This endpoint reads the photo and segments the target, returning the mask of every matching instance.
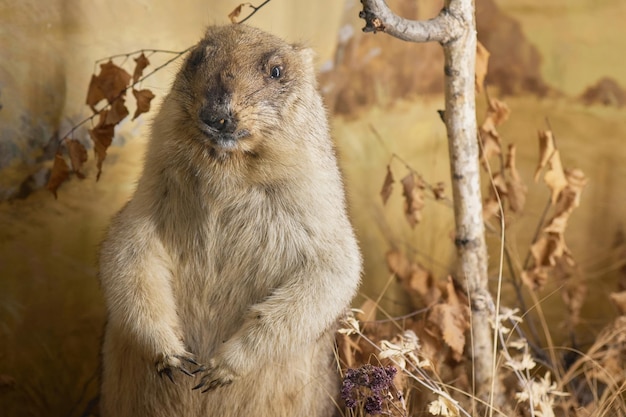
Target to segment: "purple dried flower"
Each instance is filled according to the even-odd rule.
[[[358,368],[347,370],[343,381],[341,393],[342,398],[348,408],[355,408],[359,402],[363,404],[363,408],[369,415],[378,415],[383,413],[383,404],[386,394],[393,385],[393,379],[397,371],[394,367],[390,366],[384,367],[366,364]]]

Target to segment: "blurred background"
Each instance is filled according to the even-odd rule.
[[[104,307],[97,280],[96,258],[98,245],[112,215],[129,199],[139,175],[151,120],[181,61],[173,62],[140,85],[156,94],[151,111],[131,122],[129,116],[118,128],[98,182],[91,146],[83,180],[74,176],[59,188],[57,200],[45,187],[60,138],[92,111],[84,104],[90,77],[99,71],[97,59],[144,49],[182,51],[197,42],[208,24],[228,24],[228,15],[239,3],[230,1],[96,0],[0,0],[0,407],[4,416],[77,416],[95,414],[100,339],[104,320]],[[626,64],[624,27],[626,3],[621,0],[476,0],[479,41],[491,52],[487,82],[489,96],[505,101],[511,109],[510,119],[499,128],[503,143],[518,146],[518,168],[529,189],[525,211],[508,220],[508,240],[513,265],[522,265],[550,194],[543,182],[532,182],[538,159],[537,130],[553,129],[565,168],[580,168],[589,179],[579,208],[573,213],[565,237],[581,272],[574,277],[589,288],[576,329],[580,345],[591,343],[598,328],[617,314],[607,295],[623,286],[625,258],[623,228],[626,221]],[[365,259],[364,280],[356,306],[368,298],[380,299],[380,306],[393,315],[406,313],[409,305],[407,297],[386,268],[385,253],[395,247],[421,263],[438,281],[445,278],[454,265],[453,214],[450,206],[427,198],[421,223],[412,229],[404,218],[401,191],[397,183],[386,206],[379,195],[389,163],[397,179],[408,173],[405,163],[432,185],[442,181],[447,191],[450,183],[445,130],[436,110],[443,109],[442,53],[438,44],[409,44],[382,34],[363,34],[357,0],[270,1],[247,22],[292,41],[306,43],[317,51],[320,86],[327,105],[345,179],[351,213]],[[556,343],[571,344],[567,313],[556,283],[549,283],[537,296]],[[390,7],[406,18],[425,19],[437,15],[443,2],[432,0],[389,0]],[[499,259],[498,232],[488,232],[490,275],[495,283]],[[505,277],[504,303],[514,308],[520,301]],[[88,123],[75,131],[74,137],[89,147]],[[148,71],[172,57],[153,53]],[[477,96],[478,120],[483,117],[487,102],[484,94]],[[132,58],[119,57],[113,61],[132,70]]]

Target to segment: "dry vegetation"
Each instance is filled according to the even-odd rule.
[[[595,342],[582,351],[577,345],[555,346],[550,332],[554,327],[543,315],[541,297],[548,282],[555,283],[564,303],[567,329],[574,344],[581,312],[588,290],[580,268],[566,243],[565,234],[570,216],[579,205],[587,180],[580,168],[564,168],[553,132],[545,129],[538,132],[538,159],[533,185],[526,185],[517,169],[515,143],[504,144],[497,129],[510,117],[509,107],[502,101],[487,98],[488,104],[480,130],[482,164],[485,174],[483,217],[491,233],[500,237],[499,275],[494,290],[499,304],[493,307],[492,326],[497,339],[497,360],[493,372],[505,398],[499,408],[493,406],[494,399],[477,397],[471,383],[473,353],[468,342],[471,319],[468,296],[454,275],[436,276],[413,255],[398,248],[404,245],[391,239],[385,261],[391,274],[387,287],[395,280],[407,294],[411,305],[408,314],[394,318],[379,304],[385,295],[382,291],[376,300],[370,299],[348,316],[337,337],[339,362],[345,373],[342,396],[349,407],[345,415],[385,415],[404,416],[427,415],[460,416],[492,415],[513,416],[626,416],[623,393],[626,386],[623,370],[626,347],[624,343],[624,317],[620,315],[600,330]],[[385,204],[394,191],[395,173],[402,172],[403,213],[389,214],[404,217],[409,227],[428,222],[421,211],[429,205],[439,205],[446,210],[450,208],[441,183],[432,184],[397,155],[392,154],[379,196]],[[508,229],[522,216],[527,193],[542,193],[540,178],[548,189],[547,209],[536,218],[537,230],[526,255],[513,252],[508,242]],[[626,296],[620,287],[609,298],[624,314]],[[510,308],[500,304],[503,287],[519,295]],[[525,297],[533,300],[530,308],[525,301]],[[542,334],[538,334],[537,323],[541,324]]]
[[[384,415],[399,416],[437,415],[448,416],[570,416],[577,417],[626,416],[625,390],[626,342],[626,247],[623,236],[614,243],[612,269],[620,274],[617,289],[602,301],[613,303],[622,315],[612,318],[590,338],[580,334],[583,302],[591,292],[577,255],[568,247],[565,235],[572,214],[579,206],[588,180],[580,169],[563,163],[558,141],[560,133],[550,128],[539,130],[535,184],[526,183],[516,164],[518,143],[504,141],[499,130],[517,117],[505,102],[489,97],[480,126],[481,160],[484,171],[484,219],[492,238],[496,280],[492,285],[497,304],[492,307],[492,322],[497,350],[493,373],[504,397],[502,408],[493,407],[494,398],[477,398],[472,387],[471,316],[468,295],[446,266],[451,263],[446,249],[429,266],[420,252],[410,250],[410,231],[399,237],[386,223],[402,219],[410,230],[450,230],[451,202],[445,191],[450,181],[427,177],[411,165],[404,154],[384,149],[385,157],[373,157],[355,144],[342,145],[381,173],[381,202],[397,199],[374,221],[360,210],[356,223],[377,224],[385,229],[384,240],[389,250],[377,248],[391,274],[378,276],[375,299],[369,299],[347,316],[337,335],[338,361],[344,379],[340,406],[344,416]],[[97,358],[103,313],[94,271],[73,262],[71,258],[92,261],[95,249],[82,243],[98,241],[105,220],[82,232],[73,225],[93,222],[90,213],[114,195],[119,207],[124,198],[116,189],[100,188],[99,194],[84,182],[74,182],[60,203],[41,218],[37,209],[51,206],[40,193],[2,213],[2,242],[9,242],[26,233],[36,242],[38,233],[48,236],[37,250],[71,255],[39,264],[25,264],[10,272],[15,276],[48,278],[27,286],[17,280],[0,282],[0,358],[5,364],[0,372],[0,398],[8,415],[36,415],[62,413],[69,416],[96,414],[92,405],[97,397]],[[141,80],[146,51],[137,51],[133,76],[109,59],[92,80],[87,100],[99,122],[89,131],[96,155],[96,167],[86,166],[86,148],[68,133],[55,159],[48,188],[54,192],[72,173],[83,179],[85,170],[99,173],[114,132],[114,126],[130,114],[124,105],[123,94]],[[511,245],[509,234],[521,217],[530,215],[523,210],[528,199],[541,199],[547,186],[546,211],[531,213],[537,230],[527,248]],[[591,88],[582,97],[590,102],[623,105],[623,91],[608,81]],[[340,113],[363,102],[390,102],[390,98],[376,89],[360,100],[345,89],[333,102]],[[546,291],[557,291],[562,299],[563,329],[552,323],[544,311]],[[112,176],[136,176],[136,157],[129,157],[127,150],[111,152],[124,162],[112,167]],[[369,141],[387,142],[376,121],[389,117],[370,109]],[[385,303],[394,287],[408,303],[400,316]],[[148,110],[151,97],[146,90],[133,90],[137,99],[137,114]],[[402,123],[419,125],[408,107],[418,103],[401,102]],[[357,190],[363,200],[372,205],[371,187]],[[451,245],[448,234],[438,233],[439,246]],[[442,151],[423,148],[418,151],[433,158]],[[42,227],[35,232],[25,226],[38,221]],[[69,248],[56,248],[56,241],[72,242]],[[70,273],[60,278],[49,272],[54,269]],[[436,90],[433,81],[416,89]],[[569,343],[553,336],[564,331]],[[105,107],[95,109],[100,100],[106,100]],[[37,259],[34,253],[26,253],[27,259]],[[77,323],[75,311],[82,312]],[[432,103],[418,105],[430,109]]]

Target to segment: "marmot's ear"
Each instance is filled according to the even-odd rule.
[[[306,65],[310,67],[314,67],[314,61],[316,54],[312,49],[302,44],[293,44],[292,46],[295,51],[301,56]]]

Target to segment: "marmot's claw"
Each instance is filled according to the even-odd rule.
[[[234,374],[224,368],[217,367],[212,360],[208,368],[203,370],[207,373],[202,377],[201,382],[194,387],[193,386],[193,390],[197,390],[202,388],[202,393],[204,393],[217,388],[231,384],[235,378]]]
[[[176,369],[188,376],[193,376],[205,368],[197,363],[194,358],[188,355],[162,355],[162,357],[156,364],[158,374],[162,377],[164,375],[168,377],[172,383],[176,384],[173,374],[172,369]],[[183,361],[190,363],[198,367],[198,368],[192,371],[183,366]]]

